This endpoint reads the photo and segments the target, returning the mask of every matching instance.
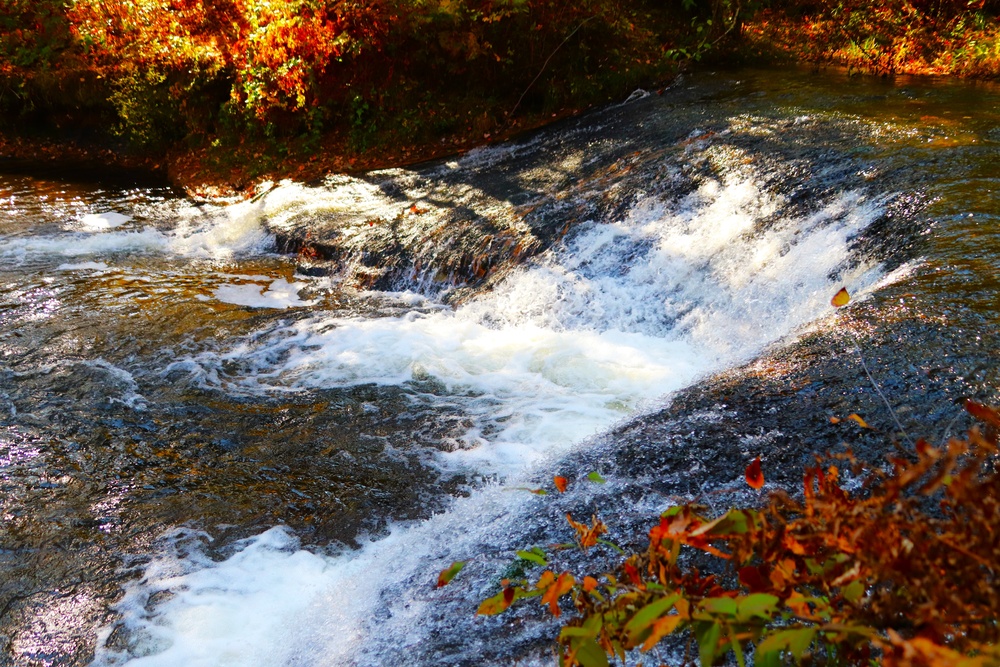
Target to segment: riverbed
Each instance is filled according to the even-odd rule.
[[[474,619],[477,601],[492,594],[517,548],[567,539],[563,513],[601,513],[622,545],[639,545],[654,516],[674,502],[709,497],[717,504],[759,502],[739,481],[748,462],[761,455],[769,488],[793,488],[814,454],[851,447],[872,462],[918,435],[937,441],[969,427],[962,401],[998,401],[997,325],[1000,314],[999,88],[992,84],[898,77],[893,80],[786,69],[690,72],[663,91],[638,91],[626,100],[506,143],[417,167],[264,185],[250,201],[198,201],[131,173],[0,172],[0,665],[425,665],[548,664],[553,625],[530,609],[493,619]],[[435,591],[436,573],[457,559],[470,563],[451,586]],[[845,285],[853,301],[838,312],[829,301]],[[568,494],[553,492],[555,473],[573,480]],[[860,413],[871,429],[843,418]],[[594,470],[606,484],[583,481]]]

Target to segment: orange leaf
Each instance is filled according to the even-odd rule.
[[[683,619],[681,615],[669,615],[660,618],[655,621],[652,626],[652,632],[641,647],[642,652],[649,651],[664,637],[672,633]]]
[[[840,418],[835,416],[831,416],[829,419],[830,423],[835,424],[837,424],[841,422]]]
[[[562,476],[555,476],[553,479],[555,485],[559,492],[563,493],[566,491],[568,484],[568,479]]]
[[[762,488],[765,482],[763,474],[762,474],[760,457],[758,455],[754,460],[746,469],[745,474],[746,481],[751,488],[758,490]]]
[[[583,581],[583,590],[587,592],[593,591],[598,585],[598,581],[594,578],[590,576],[586,576]]]
[[[567,513],[566,518],[569,524],[573,527],[577,534],[577,540],[580,547],[584,550],[596,545],[600,535],[607,532],[607,526],[595,515],[592,516],[592,525],[590,526],[577,522],[572,519],[571,515]]]
[[[567,572],[563,572],[547,590],[542,597],[541,604],[549,604],[550,612],[556,617],[561,616],[561,611],[558,605],[558,598],[570,591],[575,583],[573,576]]]
[[[850,300],[850,296],[846,288],[841,288],[831,300],[831,305],[838,308],[843,306],[847,304]]]
[[[863,428],[868,429],[872,428],[857,414],[853,413],[848,416],[848,419],[852,420],[859,424]]]

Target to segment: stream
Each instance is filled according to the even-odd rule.
[[[196,201],[143,175],[99,170],[84,173],[0,164],[0,666],[549,665],[557,625],[534,603],[493,618],[475,618],[475,608],[510,574],[515,550],[570,539],[564,516],[602,516],[617,544],[638,549],[658,513],[678,502],[709,498],[716,509],[761,501],[741,480],[745,466],[759,454],[769,489],[794,489],[814,454],[849,448],[871,463],[918,435],[938,441],[970,427],[962,402],[1000,400],[1000,171],[1000,88],[993,84],[898,77],[891,80],[795,69],[742,70],[687,73],[665,90],[637,91],[627,99],[508,142],[419,166],[327,177],[323,182],[262,184],[252,200]],[[437,573],[459,559],[469,563],[449,586],[436,590]],[[613,568],[615,553],[597,551],[589,567]],[[837,311],[829,300],[844,285],[853,299]],[[553,557],[552,568],[579,565],[568,552]],[[552,476],[569,477],[569,491],[555,493]],[[843,418],[860,413],[871,429]],[[596,470],[607,483],[585,481]]]

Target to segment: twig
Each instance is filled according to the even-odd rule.
[[[858,357],[870,383],[887,408],[895,424],[906,440],[911,446],[915,446],[914,442],[900,422],[894,410],[872,375],[864,359],[860,342],[852,332],[849,332],[857,346]]]
[[[588,22],[597,16],[593,15],[584,20],[566,36],[562,42],[552,51],[544,63],[537,75],[525,89],[512,109],[507,115],[507,122],[509,124],[520,104],[527,93],[538,80],[547,67],[551,60],[558,51],[564,45]]]

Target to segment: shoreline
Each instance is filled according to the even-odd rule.
[[[56,171],[62,176],[78,171],[125,180],[137,175],[139,180],[166,183],[181,190],[193,199],[251,198],[257,194],[257,186],[262,182],[292,179],[304,182],[316,181],[332,174],[348,174],[403,167],[462,154],[474,149],[506,141],[560,121],[587,113],[595,104],[580,108],[564,108],[557,112],[524,117],[493,133],[464,132],[441,138],[435,142],[396,146],[383,146],[359,152],[351,148],[344,137],[334,132],[325,136],[318,151],[308,152],[298,147],[292,147],[293,154],[280,158],[267,152],[263,144],[247,144],[230,149],[226,155],[222,150],[172,148],[164,154],[131,152],[97,142],[83,142],[45,137],[9,136],[0,131],[0,173],[36,174]]]
[[[600,105],[590,105],[564,108],[555,113],[542,113],[523,117],[494,132],[483,133],[478,129],[456,133],[432,141],[396,146],[384,145],[361,151],[353,148],[342,132],[330,132],[322,137],[319,148],[308,150],[291,140],[285,156],[275,156],[263,142],[241,144],[235,147],[205,148],[170,148],[164,153],[131,151],[108,142],[82,141],[45,136],[13,136],[0,131],[0,173],[37,174],[58,173],[60,177],[81,176],[87,180],[100,179],[163,183],[182,190],[190,197],[197,200],[244,199],[256,196],[259,183],[289,179],[312,183],[333,174],[361,173],[380,169],[399,168],[463,154],[474,149],[507,141],[555,123],[581,115]],[[737,59],[717,58],[701,66],[765,68],[793,67],[821,71],[840,70],[848,79],[855,76],[888,79],[904,77],[928,80],[976,80],[997,83],[997,76],[929,71],[924,66],[915,66],[912,71],[897,71],[890,74],[861,71],[843,63],[824,61],[818,62],[802,57],[778,57],[782,45],[773,45],[768,55],[747,56],[752,45],[747,44]],[[650,89],[662,94],[673,82],[658,81],[636,89]],[[746,32],[754,32],[758,27],[748,24]]]

